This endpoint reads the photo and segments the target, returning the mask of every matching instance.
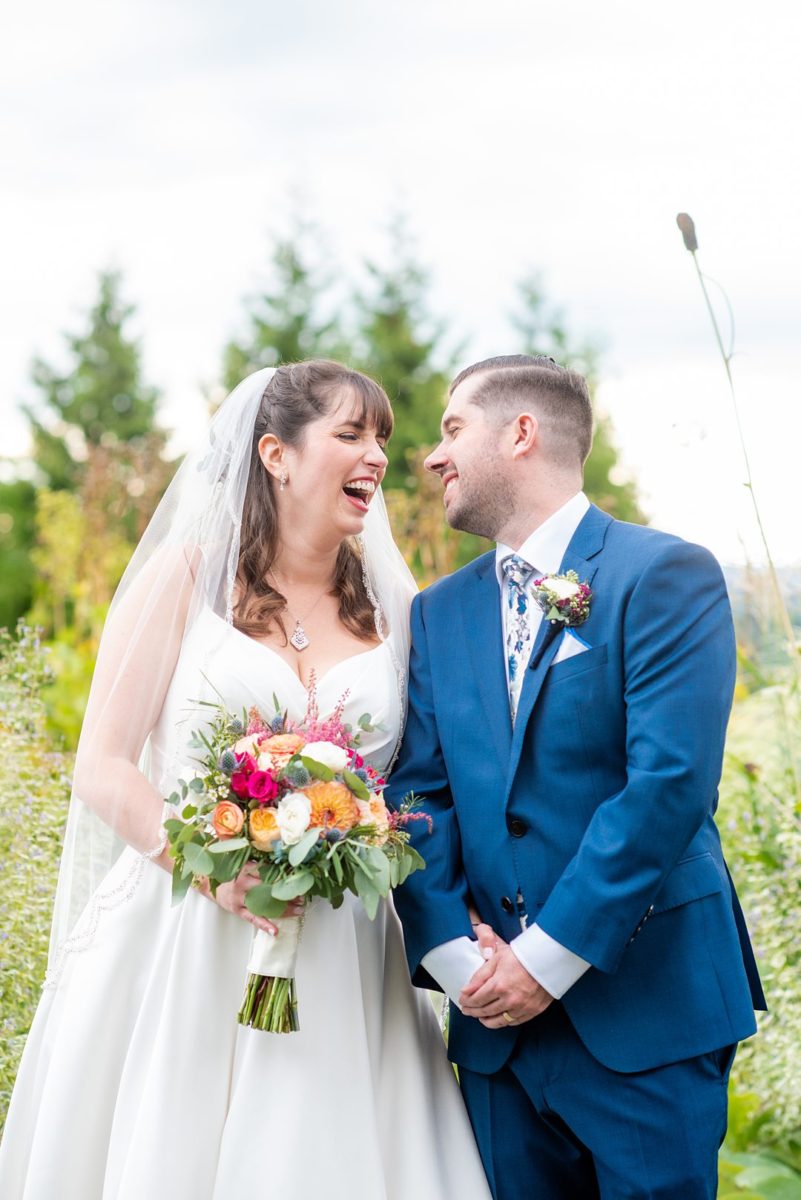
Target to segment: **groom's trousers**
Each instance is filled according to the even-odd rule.
[[[460,1068],[460,1076],[466,1104],[495,1200],[704,1200],[713,1200],[717,1192],[717,1153],[726,1130],[727,1082],[735,1050],[734,1046],[645,1072],[622,1074],[607,1069],[588,1053],[558,1001],[526,1025],[511,1058],[500,1072],[486,1076]]]

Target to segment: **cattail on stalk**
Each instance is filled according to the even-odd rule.
[[[677,224],[682,234],[685,247],[691,253],[695,252],[698,248],[698,243],[693,220],[689,214],[685,213],[679,213],[676,218]]]

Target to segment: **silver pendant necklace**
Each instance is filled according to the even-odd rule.
[[[299,618],[292,614],[287,606],[287,611],[294,622],[294,629],[289,638],[289,642],[297,652],[301,652],[307,648],[311,643],[302,623],[309,618],[317,606],[324,595],[329,591],[328,584],[317,598],[312,606],[303,618]],[[269,574],[274,578],[271,572]]]

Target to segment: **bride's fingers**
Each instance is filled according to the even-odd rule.
[[[273,936],[277,935],[278,931],[278,927],[273,922],[266,918],[260,917],[253,914],[247,909],[243,907],[240,915],[256,928]]]

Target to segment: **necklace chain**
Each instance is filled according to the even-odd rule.
[[[286,598],[284,598],[287,611],[295,624],[293,632],[289,638],[290,644],[299,652],[305,650],[311,643],[309,638],[304,628],[304,623],[311,615],[323,597],[329,590],[328,584],[318,596],[303,618],[299,618],[290,611]],[[277,582],[273,572],[268,572],[268,576],[273,582],[275,586]]]

